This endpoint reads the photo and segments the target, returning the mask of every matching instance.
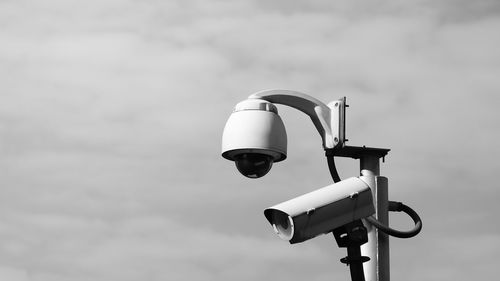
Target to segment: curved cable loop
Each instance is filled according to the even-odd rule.
[[[389,211],[398,212],[402,211],[409,215],[412,219],[414,221],[415,225],[413,229],[408,231],[402,231],[393,229],[388,226],[381,223],[372,216],[367,217],[366,220],[373,225],[378,229],[383,232],[389,235],[400,238],[410,238],[415,236],[421,231],[422,227],[422,223],[421,219],[417,213],[412,209],[409,206],[405,205],[401,202],[389,201]]]

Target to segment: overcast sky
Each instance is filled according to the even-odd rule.
[[[256,181],[242,177],[231,162],[220,158],[220,143],[223,127],[235,104],[258,90],[278,88],[302,91],[327,103],[346,95],[349,106],[347,114],[347,136],[350,145],[365,145],[392,149],[381,166],[381,173],[389,179],[390,199],[406,202],[420,213],[425,224],[422,233],[414,239],[391,239],[391,272],[393,280],[494,280],[500,260],[499,188],[498,177],[500,106],[500,2],[494,0],[370,1],[160,0],[39,1],[1,0],[0,5],[0,280],[18,281],[239,280],[350,280],[348,268],[338,261],[347,254],[329,234],[294,246],[277,238],[262,214],[264,208],[331,183],[319,136],[307,116],[295,110],[278,105],[289,139],[288,160],[276,164],[267,176]],[[343,179],[359,174],[356,160],[339,159],[339,173]],[[411,228],[410,220],[400,214],[390,216],[395,227]]]

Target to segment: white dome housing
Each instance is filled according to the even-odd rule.
[[[247,154],[256,154],[269,156],[272,162],[278,162],[286,159],[287,145],[287,137],[284,125],[274,104],[260,99],[247,99],[237,104],[233,112],[229,118],[225,126],[222,139],[222,156],[229,160],[235,161],[240,155]]]

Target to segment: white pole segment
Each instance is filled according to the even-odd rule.
[[[389,247],[387,235],[378,231],[375,227],[365,221],[368,233],[368,243],[361,245],[361,252],[363,256],[368,256],[371,260],[363,264],[366,281],[389,281]],[[379,156],[366,156],[360,157],[360,174],[366,177],[368,183],[373,193],[376,216],[385,225],[388,221],[388,191],[387,179],[383,177],[377,177],[380,173],[379,166]]]

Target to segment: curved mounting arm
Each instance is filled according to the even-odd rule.
[[[301,111],[308,115],[311,119],[323,140],[323,147],[326,149],[331,149],[338,146],[343,146],[344,140],[344,132],[345,98],[333,102],[328,105],[306,94],[297,91],[274,89],[272,90],[266,90],[258,92],[249,96],[249,99],[262,99],[273,103],[286,105],[292,107]]]

